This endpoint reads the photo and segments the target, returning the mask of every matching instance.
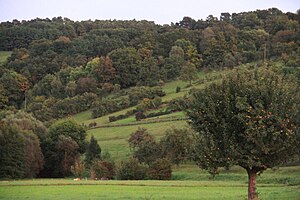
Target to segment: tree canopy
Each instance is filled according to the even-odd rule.
[[[275,8],[230,14],[226,12],[221,13],[220,18],[211,15],[205,20],[196,20],[186,16],[181,21],[167,25],[158,25],[152,22],[131,20],[125,21],[117,20],[73,21],[67,18],[57,17],[50,19],[35,19],[0,23],[0,51],[13,51],[7,62],[1,63],[0,88],[0,108],[7,108],[11,106],[18,108],[25,108],[40,120],[50,122],[54,119],[77,113],[90,108],[95,99],[82,97],[87,93],[100,99],[120,89],[138,86],[156,86],[163,82],[180,78],[191,83],[194,78],[197,70],[206,69],[211,70],[229,68],[245,63],[276,58],[282,59],[286,68],[290,70],[297,70],[299,65],[299,14],[285,13]],[[48,100],[40,100],[44,97]],[[72,105],[65,109],[67,105]]]

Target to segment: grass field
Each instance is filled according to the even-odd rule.
[[[133,199],[158,200],[165,199],[192,200],[194,199],[217,200],[221,199],[226,200],[235,200],[246,199],[247,194],[245,187],[236,186],[223,188],[224,186],[220,187],[216,186],[215,187],[205,186],[200,187],[194,186],[153,186],[145,184],[144,186],[118,185],[73,185],[51,186],[31,186],[9,187],[5,186],[0,188],[0,199],[29,199],[33,200],[50,199],[66,199],[64,200],[73,199],[71,200],[80,199],[110,199],[108,200]],[[299,198],[299,194],[295,188],[279,187],[263,187],[260,191],[260,198],[266,200],[296,200]]]
[[[71,179],[41,179],[8,181],[0,181],[0,199],[63,199],[121,199],[145,199],[149,200],[172,199],[178,200],[185,199],[190,200],[194,199],[213,200],[242,200],[247,198],[247,176],[245,170],[238,167],[232,167],[230,170],[220,169],[220,175],[216,176],[214,180],[211,180],[209,175],[203,170],[189,164],[179,167],[174,167],[174,178],[179,178],[182,180],[160,181],[147,180],[141,181],[119,181],[115,180],[105,181],[98,181],[88,180],[74,181]],[[261,200],[300,200],[300,172],[299,174],[300,167],[295,167],[285,167],[274,170],[268,170],[258,177],[257,184],[257,190]]]
[[[38,199],[101,199],[145,199],[150,200],[173,199],[183,200],[184,199],[191,200],[196,199],[219,200],[235,200],[246,199],[247,195],[247,184],[238,182],[210,181],[84,181],[86,180],[78,181],[59,179],[36,179],[34,180],[20,181],[0,182],[0,199],[29,199],[33,200]],[[264,200],[280,200],[284,199],[291,200],[296,200],[300,198],[299,188],[292,186],[258,184],[258,190],[260,198]]]

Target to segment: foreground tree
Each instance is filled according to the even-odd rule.
[[[300,99],[299,84],[277,73],[270,69],[262,68],[251,70],[235,70],[224,78],[220,84],[216,83],[209,86],[203,90],[193,93],[193,100],[187,113],[191,121],[191,125],[198,133],[199,139],[195,149],[195,159],[198,165],[205,169],[214,169],[221,167],[232,165],[238,165],[244,168],[248,174],[248,200],[258,199],[256,191],[256,176],[267,169],[284,163],[295,157],[299,156],[300,134]]]

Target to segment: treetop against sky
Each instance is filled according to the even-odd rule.
[[[154,0],[150,1],[142,0],[113,0],[109,1],[99,0],[88,0],[84,1],[76,0],[54,0],[50,1],[40,0],[17,0],[13,1],[7,0],[0,0],[0,21],[12,21],[13,19],[22,20],[26,20],[38,18],[51,18],[59,16],[66,17],[74,20],[105,19],[130,20],[134,19],[139,20],[146,20],[153,21],[158,24],[169,24],[172,22],[178,22],[184,16],[188,16],[197,19],[205,19],[209,15],[213,15],[218,18],[222,12],[236,13],[249,11],[259,9],[265,9],[275,7],[285,12],[296,12],[300,7],[300,2],[296,0],[267,0],[263,1],[257,0],[248,1],[244,0],[231,0],[225,1],[213,0],[209,1],[199,0],[188,0],[184,1],[174,0]]]

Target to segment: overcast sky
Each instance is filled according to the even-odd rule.
[[[59,16],[70,18],[70,19],[75,21],[101,19],[106,19],[129,20],[133,19],[140,20],[145,19],[160,24],[169,24],[172,22],[179,22],[184,16],[188,16],[194,19],[205,19],[208,15],[212,14],[216,17],[219,17],[221,12],[228,12],[230,13],[248,11],[253,11],[257,9],[265,9],[275,7],[285,12],[296,12],[300,7],[300,0],[215,0],[132,0],[0,0],[0,21],[12,21],[13,19],[24,20],[39,18],[51,18]]]

